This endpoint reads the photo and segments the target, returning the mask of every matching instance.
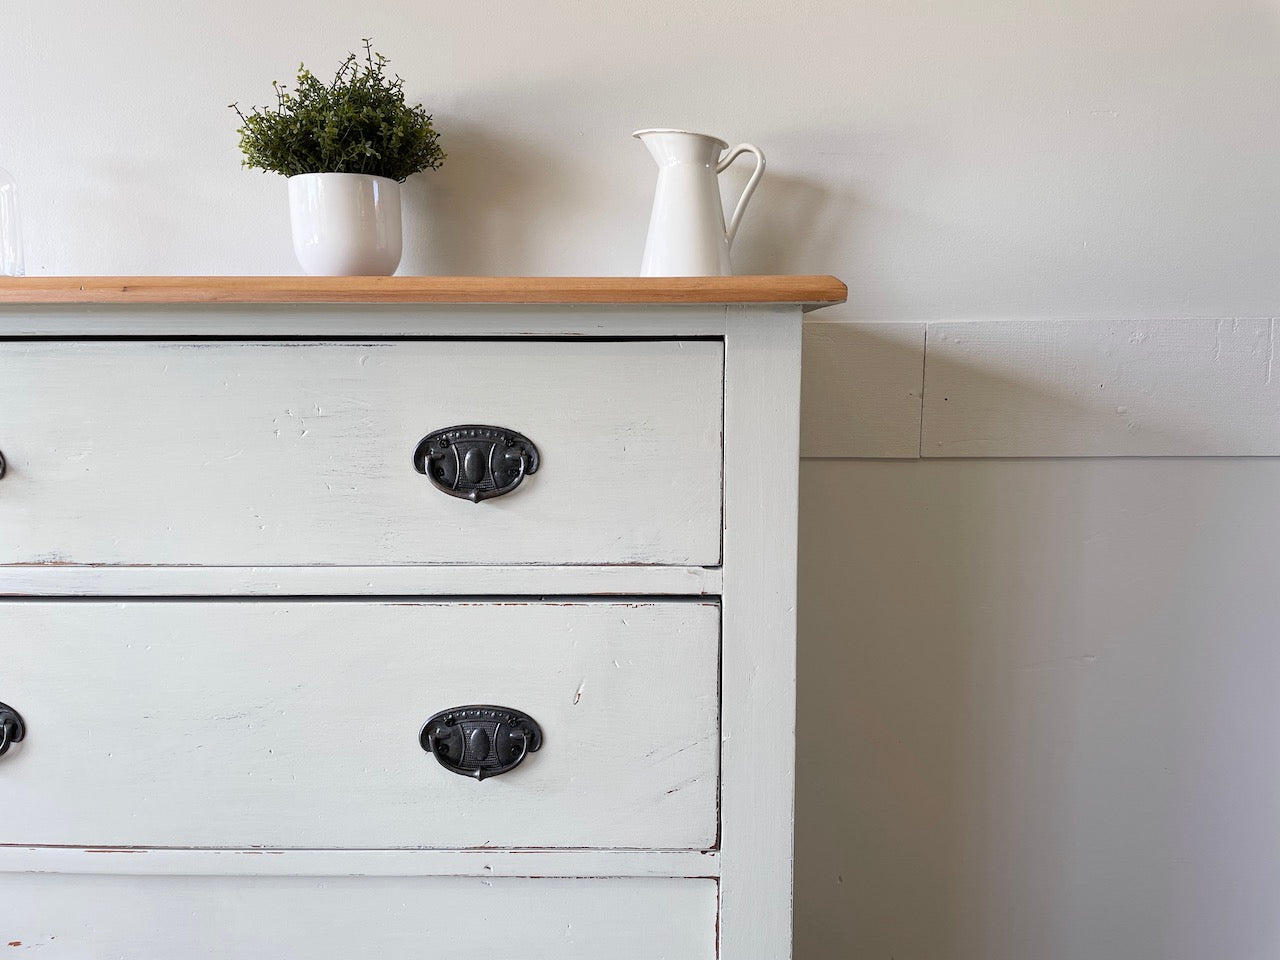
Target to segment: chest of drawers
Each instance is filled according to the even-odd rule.
[[[743,960],[789,956],[794,703],[795,514],[801,312],[843,298],[844,286],[824,276],[683,279],[27,279],[0,283],[0,889],[0,941],[67,958],[391,957]]]

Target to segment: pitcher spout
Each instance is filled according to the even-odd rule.
[[[718,158],[728,147],[727,142],[715,137],[683,130],[666,128],[652,128],[635,131],[632,136],[642,141],[658,164],[666,162],[678,162],[715,163]]]

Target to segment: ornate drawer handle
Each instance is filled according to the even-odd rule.
[[[523,712],[505,707],[486,705],[466,705],[441,711],[426,721],[419,734],[420,745],[451,772],[481,780],[508,772],[518,766],[529,753],[538,751],[542,744],[542,732],[536,721]]]
[[[20,714],[7,704],[0,703],[0,756],[5,756],[12,744],[20,742],[24,739],[26,732],[26,726]]]
[[[420,441],[413,454],[413,463],[416,470],[428,477],[436,488],[449,495],[477,502],[506,494],[516,489],[525,477],[537,471],[540,459],[538,450],[531,440],[514,431],[489,425],[461,425],[434,431]]]

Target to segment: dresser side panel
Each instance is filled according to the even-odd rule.
[[[801,315],[800,308],[741,308],[730,309],[726,342],[725,457],[725,551],[723,575],[721,882],[720,957],[724,960],[785,960],[791,954],[791,933],[795,731],[796,561]]]

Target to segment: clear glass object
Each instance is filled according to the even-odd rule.
[[[16,183],[8,172],[0,167],[0,275],[17,276],[24,275],[24,262]]]

